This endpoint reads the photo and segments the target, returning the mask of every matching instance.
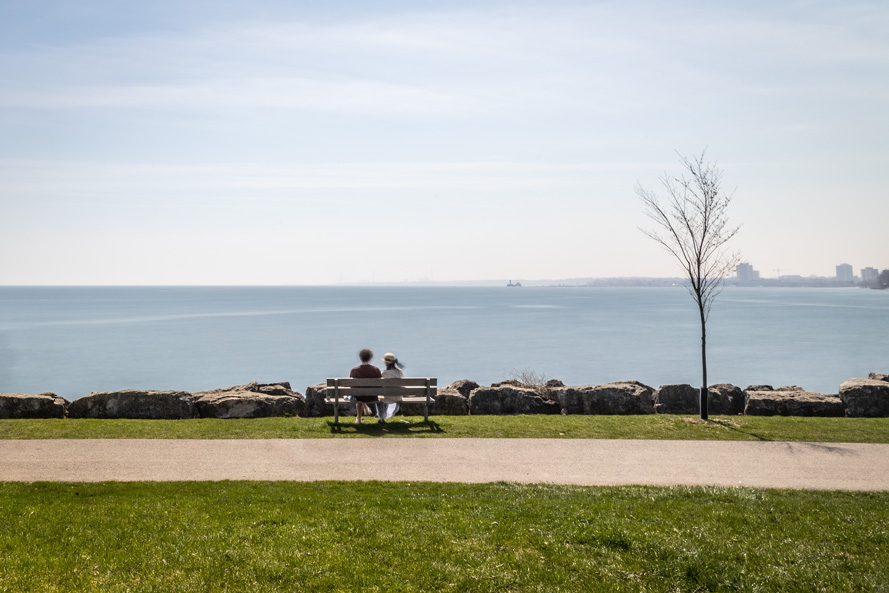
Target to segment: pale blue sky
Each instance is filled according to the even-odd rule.
[[[80,1],[0,0],[0,284],[310,284],[365,281],[513,279],[679,275],[673,261],[637,229],[648,225],[633,189],[637,182],[654,190],[663,171],[677,171],[676,151],[689,155],[707,148],[735,195],[731,216],[744,227],[733,245],[766,277],[781,273],[833,275],[835,264],[889,268],[889,3],[879,2],[358,2]]]

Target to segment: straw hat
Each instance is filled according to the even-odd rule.
[[[382,361],[386,363],[393,363],[397,361],[397,357],[392,353],[387,353],[382,357]]]

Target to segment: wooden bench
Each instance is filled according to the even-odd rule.
[[[334,405],[335,423],[339,423],[339,406],[343,404],[353,405],[355,396],[374,396],[378,402],[379,397],[392,396],[402,396],[402,403],[422,403],[424,407],[424,421],[428,421],[428,414],[429,404],[435,401],[431,399],[437,394],[437,378],[420,377],[411,378],[327,378],[327,392],[325,402]],[[346,396],[351,396],[350,400],[345,400]]]

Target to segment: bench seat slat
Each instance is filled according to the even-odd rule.
[[[338,384],[340,388],[357,387],[378,387],[383,385],[394,387],[425,387],[427,379],[431,387],[437,387],[437,378],[409,377],[404,378],[388,378],[384,379],[372,378],[327,378],[327,387],[333,387]]]
[[[401,401],[401,403],[426,403],[426,397],[404,397]],[[338,404],[343,405],[347,404],[351,405],[355,402],[347,401],[340,399]],[[335,400],[332,398],[323,400],[328,404],[334,404]],[[436,401],[434,399],[430,399],[430,403],[434,403]]]
[[[386,396],[425,396],[425,389],[415,388],[389,387],[371,387],[363,388],[359,388],[339,389],[340,396],[350,395],[355,396],[371,396],[375,395]],[[430,388],[430,396],[436,395],[437,391],[435,388]]]

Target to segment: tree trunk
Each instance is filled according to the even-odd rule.
[[[703,307],[700,308],[701,330],[701,345],[702,367],[702,385],[700,391],[700,417],[705,420],[708,419],[708,392],[706,350],[706,318]]]

